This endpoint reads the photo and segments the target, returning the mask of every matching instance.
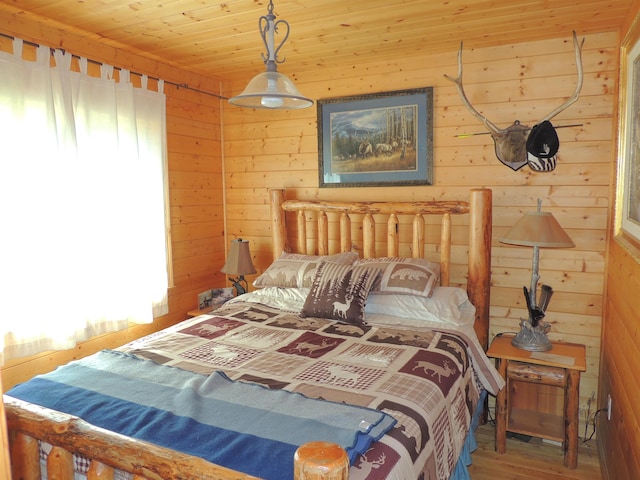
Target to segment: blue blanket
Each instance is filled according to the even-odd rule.
[[[393,417],[376,410],[308,398],[296,393],[268,389],[258,385],[232,381],[221,372],[206,376],[159,364],[123,353],[105,350],[85,359],[64,366],[49,374],[38,376],[6,393],[23,400],[80,417],[93,425],[199,457],[220,465],[266,479],[293,479],[293,456],[298,446],[311,441],[326,441],[336,443],[345,448],[352,462],[396,423]]]

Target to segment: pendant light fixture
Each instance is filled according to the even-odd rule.
[[[278,54],[288,37],[290,29],[288,23],[284,20],[275,21],[276,17],[273,11],[273,2],[270,0],[268,7],[268,14],[260,17],[259,22],[260,33],[267,50],[267,55],[261,54],[266,67],[266,71],[255,76],[249,83],[242,93],[228,100],[231,104],[243,107],[277,109],[292,109],[305,108],[313,105],[313,101],[303,96],[288,77],[277,71],[277,64],[286,61],[278,58]],[[274,37],[280,27],[286,28],[283,39],[278,46],[274,48]]]

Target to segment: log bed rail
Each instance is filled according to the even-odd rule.
[[[87,480],[114,480],[115,469],[132,473],[135,480],[257,480],[251,476],[210,463],[205,460],[124,436],[92,425],[77,417],[41,407],[4,395],[13,480],[41,480],[38,439],[51,444],[53,448],[48,456],[46,470],[49,479],[73,479],[74,453],[86,458],[88,463]],[[319,254],[329,254],[329,248],[327,212],[338,212],[340,216],[340,251],[352,251],[351,226],[351,214],[362,214],[363,257],[375,257],[375,223],[373,215],[387,215],[387,256],[398,256],[398,215],[413,215],[412,232],[412,256],[424,257],[425,224],[423,215],[433,214],[442,215],[440,248],[443,285],[449,282],[451,246],[451,215],[469,214],[469,230],[467,292],[476,309],[475,329],[482,346],[486,349],[488,340],[492,217],[491,212],[492,193],[489,189],[471,189],[469,202],[425,202],[403,203],[354,202],[350,203],[284,200],[285,190],[271,190],[272,227],[274,260],[284,251],[289,251],[285,212],[295,212],[297,228],[296,244],[298,253],[307,253],[308,243],[305,211],[316,211],[318,220],[317,237],[314,241]]]
[[[72,451],[90,460],[87,480],[113,480],[116,469],[134,474],[134,480],[259,480],[254,477],[219,466],[202,459],[122,435],[94,426],[75,416],[51,410],[8,396],[4,396],[11,450],[11,463],[13,480],[37,480],[41,478],[38,439],[54,445],[47,459],[47,475],[50,480],[74,479],[74,461]]]

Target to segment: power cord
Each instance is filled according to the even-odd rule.
[[[585,426],[584,437],[586,440],[587,436],[589,420],[591,417],[591,406],[592,404],[595,400],[595,391],[593,391],[587,402],[587,409],[585,419]]]
[[[606,407],[599,409],[594,413],[593,418],[593,430],[590,436],[589,437],[584,439],[582,443],[586,443],[592,439],[595,434],[596,430],[596,422],[598,415],[602,412],[607,412],[609,408]]]
[[[506,334],[513,335],[517,335],[518,332],[512,331],[503,331],[505,332],[501,332],[495,335],[496,339],[498,337],[500,337]]]
[[[492,408],[488,408],[488,423],[493,426],[495,426],[495,420],[492,415]]]

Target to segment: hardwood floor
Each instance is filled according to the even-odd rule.
[[[540,439],[532,438],[528,443],[517,439],[507,439],[507,452],[501,456],[495,452],[494,427],[491,423],[479,427],[476,433],[478,448],[472,455],[472,464],[469,468],[470,475],[472,480],[602,480],[596,442],[594,438],[586,443],[580,443],[578,458],[578,467],[574,470],[570,470],[564,467],[562,447],[543,443]]]

